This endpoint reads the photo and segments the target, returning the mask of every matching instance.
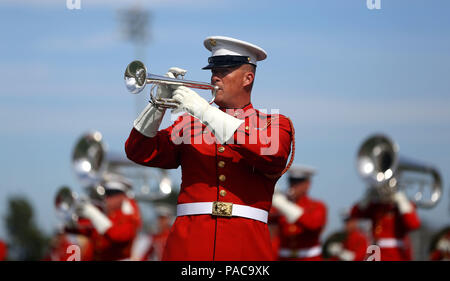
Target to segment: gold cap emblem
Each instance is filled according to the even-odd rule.
[[[209,39],[210,43],[210,45],[214,47],[215,45],[216,47],[216,40],[214,39]]]

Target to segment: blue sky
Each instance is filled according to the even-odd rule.
[[[436,228],[449,224],[450,126],[450,24],[448,1],[400,0],[395,1],[381,0],[381,10],[368,10],[365,0],[337,1],[173,1],[140,1],[152,12],[151,40],[141,54],[153,74],[164,74],[169,67],[178,66],[188,70],[187,80],[209,81],[210,73],[200,69],[206,64],[209,54],[202,44],[204,38],[211,35],[221,35],[235,37],[257,44],[268,52],[268,58],[259,64],[253,94],[253,103],[257,108],[278,109],[293,120],[296,131],[297,151],[295,163],[312,165],[319,169],[310,195],[326,202],[329,208],[329,218],[326,233],[341,227],[338,212],[356,201],[363,193],[366,184],[356,174],[355,155],[359,144],[371,133],[383,131],[399,143],[403,154],[435,164],[441,171],[445,186],[444,198],[434,210],[420,210],[421,217]],[[137,99],[126,92],[122,79],[125,66],[137,56],[133,45],[120,39],[117,10],[132,6],[133,1],[81,0],[82,10],[67,10],[64,0],[20,1],[7,0],[0,3],[0,102],[0,146],[1,152],[0,217],[5,216],[7,199],[11,196],[24,194],[31,199],[36,210],[38,223],[49,233],[56,224],[52,197],[59,186],[66,184],[81,190],[70,166],[71,151],[76,139],[86,131],[96,129],[102,132],[111,150],[121,151],[139,109],[146,105],[142,97]],[[5,235],[4,225],[0,223],[0,237]],[[284,177],[279,183],[281,188],[285,187]],[[170,119],[166,118],[162,126],[169,125]],[[179,171],[173,171],[172,176],[179,177]]]

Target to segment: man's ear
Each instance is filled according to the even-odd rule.
[[[243,75],[243,86],[246,87],[251,86],[253,83],[255,76],[254,72],[248,71]]]

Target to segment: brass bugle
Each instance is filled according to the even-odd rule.
[[[143,62],[136,60],[129,63],[125,71],[124,78],[127,90],[133,94],[137,94],[144,90],[144,89],[147,84],[177,86],[185,86],[191,88],[206,90],[211,90],[213,97],[211,101],[209,101],[210,105],[214,101],[216,93],[219,88],[220,87],[207,83],[167,77],[148,73],[147,69]],[[154,98],[150,91],[150,97],[152,101],[156,106],[164,108],[177,108],[179,104],[175,100],[168,98]]]

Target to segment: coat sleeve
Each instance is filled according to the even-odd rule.
[[[324,227],[326,223],[327,215],[327,211],[325,205],[319,202],[318,202],[305,209],[304,207],[304,215],[300,216],[296,223],[302,226],[302,227],[311,231],[318,231]]]
[[[283,171],[286,165],[291,149],[292,128],[289,119],[281,115],[272,116],[272,118],[262,119],[253,115],[246,118],[244,123],[238,128],[233,137],[233,144],[230,144],[230,147],[241,154],[246,162],[260,172],[269,176],[278,175]]]
[[[166,129],[158,131],[155,137],[148,137],[142,134],[134,128],[132,130],[125,144],[125,151],[128,159],[138,164],[151,167],[155,167],[169,169],[176,169],[180,164],[180,147],[177,143],[179,136],[179,134],[182,130],[178,128],[182,125],[182,115],[174,123],[174,124]]]
[[[402,214],[401,217],[405,228],[409,231],[415,230],[419,228],[421,223],[420,224],[420,219],[416,211],[415,206],[412,211],[408,213]]]

